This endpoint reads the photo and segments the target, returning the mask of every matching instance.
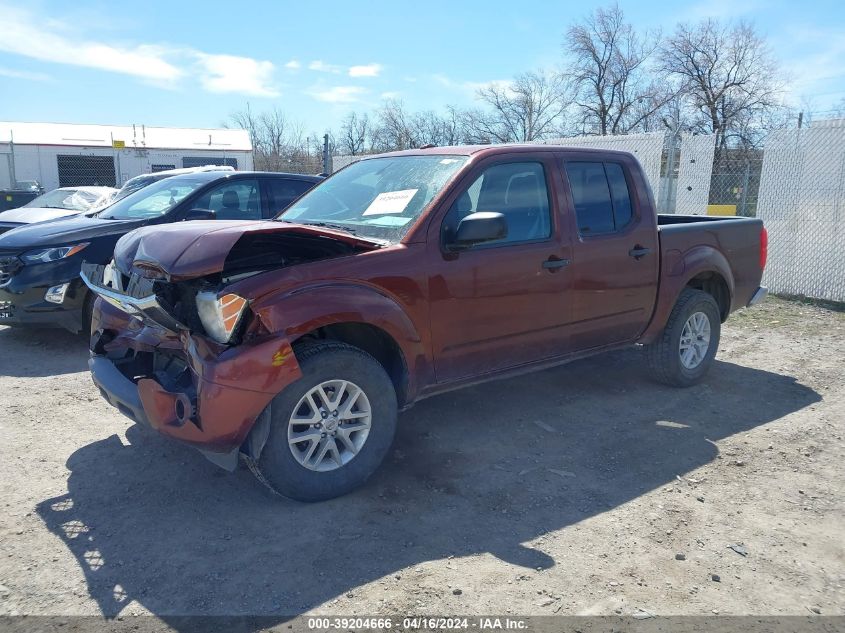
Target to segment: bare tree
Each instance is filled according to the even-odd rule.
[[[258,118],[259,124],[259,138],[260,142],[258,153],[262,157],[265,169],[272,171],[282,171],[284,165],[290,157],[291,151],[301,147],[301,130],[297,131],[292,130],[285,114],[278,107],[261,114]]]
[[[246,104],[246,109],[232,113],[227,122],[223,123],[223,127],[227,128],[231,125],[236,128],[244,129],[249,133],[251,145],[254,149],[260,144],[259,133],[259,123],[257,117],[253,114],[249,103]]]
[[[366,113],[360,115],[355,112],[350,112],[342,123],[339,136],[340,140],[340,148],[343,153],[351,155],[355,155],[363,153],[366,149],[368,142],[371,142],[371,128],[369,115]]]
[[[655,32],[640,36],[624,18],[624,12],[615,4],[607,8],[599,8],[582,22],[571,26],[565,35],[565,49],[571,57],[567,73],[576,94],[575,102],[581,117],[582,130],[602,135],[626,133],[643,127],[649,123],[651,118],[673,95],[666,84],[654,80],[646,66],[660,39]]]
[[[412,115],[406,111],[403,101],[397,99],[387,99],[376,113],[378,123],[374,135],[374,148],[378,151],[389,151],[415,148],[420,145],[416,137],[411,121]]]
[[[304,132],[302,124],[288,119],[282,110],[277,108],[258,114],[253,113],[249,105],[245,109],[231,114],[227,125],[248,130],[253,149],[255,169],[271,171],[295,171],[303,173],[315,173],[320,170],[320,153],[314,153]]]
[[[432,110],[427,110],[413,114],[410,118],[411,137],[418,146],[428,145],[443,146],[459,144],[461,138],[460,123],[460,115],[458,110],[452,106],[448,106],[445,117]]]
[[[716,134],[716,149],[721,155],[738,134],[750,140],[749,132],[755,121],[763,120],[775,111],[781,109],[781,85],[777,75],[777,67],[766,43],[749,23],[741,22],[734,25],[723,24],[715,20],[705,20],[695,25],[679,24],[673,36],[664,43],[661,52],[661,69],[667,76],[675,78],[692,112],[691,124],[701,132]]]
[[[463,113],[462,119],[468,139],[475,142],[517,142],[539,140],[551,133],[568,104],[563,79],[558,75],[529,72],[518,75],[507,85],[491,84],[479,90],[477,96],[487,107],[487,111],[475,109]]]

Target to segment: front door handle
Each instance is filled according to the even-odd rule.
[[[635,259],[638,260],[652,252],[651,249],[643,247],[639,244],[630,250],[628,254]]]
[[[556,270],[562,268],[566,266],[571,262],[567,259],[549,258],[548,260],[544,261],[542,265],[544,269],[552,270]]]

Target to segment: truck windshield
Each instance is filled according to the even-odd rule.
[[[466,156],[428,155],[424,156],[402,156],[368,159],[352,164],[310,191],[276,219],[281,221],[324,226],[341,230],[366,238],[396,243],[405,235],[432,199],[468,160]]]
[[[190,194],[207,183],[208,179],[168,178],[152,184],[139,190],[116,202],[104,210],[98,217],[104,219],[127,220],[159,217],[167,213]]]

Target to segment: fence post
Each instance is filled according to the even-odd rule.
[[[667,147],[667,151],[666,174],[658,206],[661,213],[675,213],[671,201],[672,197],[673,185],[677,186],[677,182],[674,177],[676,144],[678,137],[674,132],[670,132]]]
[[[326,133],[323,138],[323,173],[327,175],[331,173],[330,159],[329,152],[329,135]]]
[[[750,176],[750,162],[746,157],[745,164],[745,169],[743,178],[742,191],[740,203],[741,212],[740,215],[744,217],[748,217],[747,210],[747,199]]]

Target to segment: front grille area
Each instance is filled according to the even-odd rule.
[[[23,262],[17,257],[13,255],[6,255],[0,254],[0,287],[3,287],[9,283],[14,274],[23,266]]]

